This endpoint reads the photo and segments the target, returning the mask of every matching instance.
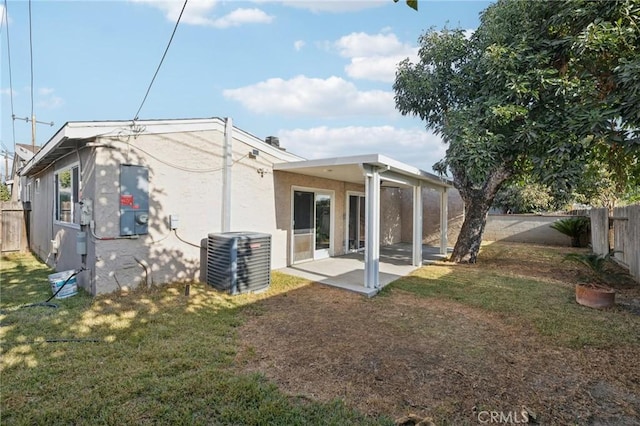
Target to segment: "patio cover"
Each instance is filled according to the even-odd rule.
[[[441,194],[440,222],[441,228],[440,252],[446,255],[447,245],[447,190],[453,186],[450,181],[380,154],[363,155],[299,161],[275,164],[274,170],[285,171],[305,175],[365,185],[365,230],[364,287],[376,289],[380,287],[379,271],[380,257],[380,186],[413,188],[413,222],[412,265],[422,266],[422,187],[429,187],[439,190]]]

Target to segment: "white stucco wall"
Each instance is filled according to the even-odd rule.
[[[483,236],[483,240],[488,241],[504,241],[565,246],[570,246],[570,238],[550,227],[550,225],[559,220],[568,216],[522,214],[506,215],[498,214],[496,215],[488,215],[485,230]]]
[[[125,141],[115,138],[100,138],[100,142],[111,145],[115,148],[97,148],[95,218],[97,237],[119,237],[119,170],[122,163],[149,167],[149,233],[136,239],[96,240],[96,259],[95,284],[97,293],[109,292],[122,287],[134,287],[142,283],[161,283],[179,280],[205,280],[205,273],[201,268],[201,261],[206,255],[206,239],[209,233],[221,232],[223,153],[224,135],[222,131],[211,130],[153,135],[143,134]],[[272,165],[279,160],[263,151],[254,159],[247,155],[255,148],[234,138],[233,147],[231,221],[231,231],[257,231],[272,234],[272,268],[286,266],[286,230],[277,227]],[[173,215],[178,216],[178,229],[174,232],[169,229],[169,218]]]
[[[57,271],[85,268],[89,271],[80,273],[77,277],[78,284],[91,292],[91,271],[93,267],[93,257],[89,254],[84,258],[78,254],[76,249],[77,233],[81,230],[78,223],[73,224],[54,221],[54,210],[55,188],[54,177],[57,172],[70,166],[78,166],[80,179],[79,186],[80,197],[91,196],[94,187],[93,183],[92,150],[86,148],[75,151],[60,159],[39,174],[25,178],[26,182],[31,184],[32,196],[30,218],[30,250],[38,257]],[[53,250],[52,241],[56,241],[58,246],[57,253]],[[74,207],[77,211],[80,207],[77,199]]]

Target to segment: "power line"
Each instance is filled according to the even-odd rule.
[[[184,11],[189,0],[185,0],[181,11],[179,15],[172,33],[163,55],[150,83],[147,89],[146,93],[138,110],[135,115],[133,121],[138,120],[140,112],[149,94],[150,90],[161,67],[171,44],[179,24]]]
[[[10,100],[12,119],[12,134],[14,149],[14,153],[16,149],[15,130],[15,123],[14,116],[15,118],[13,98],[12,73],[11,60],[10,47],[9,28],[8,13],[7,4],[7,0],[4,0],[4,18],[6,22],[7,40],[8,65],[9,71],[9,80]]]

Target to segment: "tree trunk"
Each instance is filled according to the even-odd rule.
[[[510,178],[510,173],[506,171],[503,167],[500,167],[490,174],[484,184],[481,188],[473,187],[464,175],[464,171],[460,174],[453,172],[454,178],[454,184],[459,191],[465,205],[465,217],[457,241],[450,259],[451,261],[459,263],[476,263],[480,247],[488,213],[496,194],[503,182]]]

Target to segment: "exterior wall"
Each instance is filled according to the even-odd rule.
[[[136,239],[96,240],[94,285],[95,293],[109,292],[124,287],[134,287],[142,283],[153,284],[175,281],[206,280],[206,262],[201,262],[206,256],[206,241],[208,234],[221,231],[221,212],[224,132],[211,130],[157,135],[142,134],[125,142],[113,137],[99,140],[116,148],[97,148],[94,211],[97,238],[119,237],[119,165],[124,164],[147,166],[149,171],[149,233]],[[272,268],[286,266],[285,248],[287,231],[277,226],[272,165],[279,160],[261,151],[255,160],[247,156],[254,148],[234,138],[233,143],[231,231],[258,231],[272,234]],[[178,217],[178,226],[174,233],[169,227],[169,218],[174,215]]]
[[[423,244],[438,246],[440,245],[440,214],[441,192],[438,190],[430,188],[423,188],[422,192],[423,206]],[[461,227],[464,219],[464,204],[457,190],[453,188],[447,189],[448,199],[447,203],[448,209],[447,237],[449,246],[455,245]],[[412,242],[413,228],[413,195],[411,190],[402,189],[402,208],[401,213],[403,224],[401,235],[402,242]]]
[[[364,185],[360,185],[328,179],[319,178],[280,171],[276,171],[274,176],[276,184],[275,188],[278,228],[286,231],[287,251],[286,265],[292,264],[291,253],[291,200],[292,188],[307,188],[319,190],[334,191],[334,222],[333,249],[332,256],[339,256],[346,253],[347,239],[347,200],[348,192],[364,193]],[[381,212],[380,217],[381,225],[381,245],[389,245],[402,242],[402,230],[405,225],[402,221],[402,190],[395,188],[381,188]]]
[[[67,155],[39,174],[28,178],[27,183],[31,183],[32,199],[29,221],[30,227],[30,249],[38,257],[57,271],[85,268],[90,269],[77,275],[77,281],[79,285],[90,291],[92,265],[84,263],[84,257],[77,254],[76,247],[77,234],[80,230],[79,224],[65,223],[54,221],[54,210],[55,188],[54,175],[59,170],[73,164],[79,164],[80,188],[81,197],[87,186],[85,182],[89,181],[89,195],[92,191],[92,179],[93,167],[83,168],[87,163],[91,163],[90,158],[92,154],[90,149],[85,149]],[[52,240],[58,245],[57,253],[53,251]],[[73,209],[79,209],[80,205],[76,202]],[[37,178],[39,182],[36,189]],[[88,255],[86,259],[92,259]]]
[[[549,227],[553,222],[568,217],[557,215],[550,216],[528,215],[523,214],[521,215],[489,215],[486,224],[483,240],[490,241],[500,241],[521,242],[565,246],[569,246],[571,242],[569,237]]]
[[[308,188],[322,190],[333,191],[334,199],[333,250],[330,256],[337,256],[345,254],[346,243],[346,203],[347,191],[364,192],[364,185],[358,185],[329,179],[325,179],[275,170],[274,175],[277,228],[285,232],[286,246],[286,262],[283,266],[293,264],[291,254],[292,188]]]
[[[402,229],[406,226],[406,222],[402,222],[402,190],[397,188],[381,187],[381,198],[380,202],[381,212],[380,237],[382,246],[395,244],[402,242]],[[412,220],[411,216],[408,220]]]
[[[220,232],[222,227],[223,165],[224,128],[219,129],[184,132],[141,133],[134,135],[114,132],[96,139],[88,147],[82,148],[85,141],[78,142],[81,147],[29,179],[33,190],[31,220],[31,249],[56,270],[86,268],[77,281],[94,295],[124,288],[133,288],[141,284],[155,284],[173,281],[206,280],[206,242],[208,234]],[[233,141],[231,196],[231,231],[262,231],[272,235],[272,268],[277,269],[291,264],[291,237],[292,191],[294,187],[331,191],[333,195],[332,257],[346,253],[347,192],[364,192],[364,185],[349,183],[273,170],[273,164],[282,161],[268,145],[257,156],[250,155],[255,147],[241,141],[244,136],[237,132]],[[148,234],[132,237],[120,237],[120,168],[123,164],[147,167],[149,174],[149,211]],[[73,164],[80,164],[80,200],[93,202],[92,225],[58,223],[53,220],[55,195],[54,176],[57,171]],[[405,192],[411,197],[411,191],[394,188],[381,188],[381,243],[385,245],[401,242],[407,232],[411,242],[412,203],[405,207]],[[81,231],[87,232],[87,255],[76,254],[77,233]],[[437,204],[433,207],[434,197],[425,197],[424,206],[436,210],[433,219],[439,222],[439,193],[433,191]],[[169,217],[178,217],[177,230],[170,230]],[[449,202],[450,217],[456,214],[455,205]],[[55,240],[60,248],[53,254],[51,240]],[[37,192],[34,185],[37,178],[39,183]],[[77,202],[74,207],[78,210],[82,207]]]

